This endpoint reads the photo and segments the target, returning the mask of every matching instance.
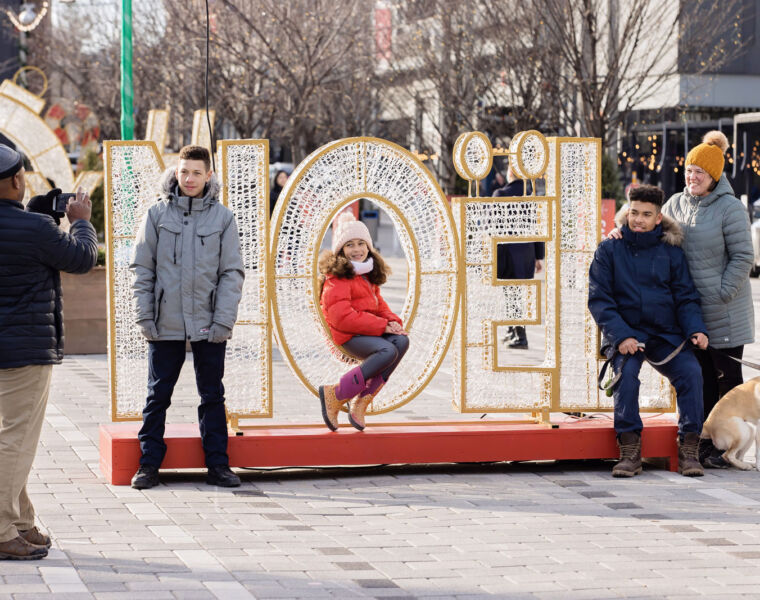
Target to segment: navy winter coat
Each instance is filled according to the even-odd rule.
[[[50,216],[24,211],[23,205],[14,201],[0,199],[0,369],[20,367],[30,365],[59,364],[63,356],[63,321],[60,270],[72,273],[86,273],[97,263],[97,237],[93,227],[88,221],[78,220],[73,223],[69,234],[60,229]]]
[[[622,239],[607,239],[597,248],[590,270],[588,307],[604,336],[603,348],[617,348],[622,341],[631,337],[645,343],[655,336],[676,347],[687,337],[697,333],[707,333],[707,328],[702,318],[699,295],[690,276],[686,259],[680,244],[683,236],[677,223],[665,216],[662,223],[647,233],[635,233],[626,226],[621,227]]]
[[[543,260],[545,256],[545,249],[544,242],[518,242],[516,243],[503,243],[497,245],[497,279],[532,279],[535,275],[535,260]],[[529,181],[524,185],[523,180],[517,179],[494,191],[493,197],[516,197],[531,193],[531,185]]]

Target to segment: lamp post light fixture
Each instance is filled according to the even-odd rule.
[[[39,12],[36,11],[36,5],[31,2],[24,2],[21,6],[18,15],[9,10],[5,11],[7,16],[14,26],[19,32],[19,64],[22,69],[26,66],[28,50],[27,43],[28,34],[36,28],[48,13],[49,3],[45,0],[41,5]],[[23,72],[20,79],[22,86],[26,87],[26,76]]]
[[[31,2],[25,2],[20,8],[18,16],[9,10],[6,10],[6,14],[17,30],[22,33],[27,33],[33,31],[40,23],[47,13],[49,8],[49,3],[45,0],[41,6],[41,10],[37,14],[35,4]]]

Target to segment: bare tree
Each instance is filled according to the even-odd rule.
[[[483,31],[488,38],[494,53],[495,73],[494,83],[487,96],[490,102],[503,107],[507,111],[509,119],[508,135],[530,129],[558,132],[566,120],[559,98],[566,96],[563,77],[558,76],[562,68],[556,41],[550,34],[544,18],[530,2],[517,2],[510,0],[480,0],[479,7],[487,24]]]
[[[566,83],[573,96],[559,99],[563,106],[576,107],[582,133],[611,142],[609,132],[618,125],[622,114],[658,94],[666,85],[674,85],[673,76],[685,68],[684,57],[692,56],[698,60],[687,61],[693,73],[702,73],[715,70],[742,52],[744,45],[738,35],[737,24],[746,18],[744,4],[739,0],[729,0],[719,3],[702,0],[667,2],[660,0],[638,0],[634,2],[615,0],[532,0],[530,8],[542,16],[563,65],[559,75]]]
[[[369,33],[367,17],[371,3],[367,0],[348,0],[338,3],[327,0],[294,0],[284,3],[274,0],[219,0],[226,11],[227,17],[238,21],[243,39],[253,41],[257,66],[266,72],[266,85],[274,88],[273,123],[279,124],[280,134],[291,142],[293,158],[297,162],[335,133],[358,135],[367,129],[367,117],[373,114],[371,86],[365,84],[371,71],[368,57],[372,47],[365,42]]]
[[[73,44],[69,22],[63,27],[53,28],[48,25],[44,35],[34,35],[30,45],[30,63],[41,67],[51,80],[50,96],[62,96],[83,102],[92,108],[100,121],[103,139],[120,139],[121,106],[120,101],[120,63],[119,24],[116,14],[94,11],[76,14],[76,28],[82,33]],[[134,103],[137,137],[143,130],[149,109],[166,106],[170,97],[166,90],[183,88],[176,84],[176,78],[167,78],[164,66],[170,57],[161,43],[162,26],[159,21],[146,14],[146,19],[135,29],[133,57]]]
[[[395,131],[402,145],[438,155],[437,171],[446,191],[453,192],[456,180],[451,154],[459,132],[484,128],[505,136],[532,127],[553,133],[575,130],[577,122],[583,135],[602,137],[607,144],[624,114],[669,85],[675,73],[704,73],[718,68],[744,49],[736,26],[745,18],[742,0],[670,2],[662,0],[421,0],[387,0],[393,11],[393,37],[390,49],[375,48],[374,0],[214,0],[212,7],[209,102],[217,115],[217,128],[228,122],[240,136],[275,138],[290,146],[296,163],[320,145],[335,138]],[[205,12],[202,0],[162,2],[162,10],[146,11],[134,30],[134,99],[138,136],[150,108],[170,107],[173,115],[172,134],[178,145],[187,139],[193,111],[203,106],[205,63]],[[75,25],[84,33],[72,44],[69,27],[51,28],[32,39],[30,63],[40,66],[57,82],[57,94],[84,101],[98,114],[105,138],[119,138],[120,102],[118,20],[114,10],[105,17],[97,12],[81,15]]]
[[[492,92],[495,74],[498,70],[498,61],[488,34],[491,30],[481,10],[479,2],[460,2],[456,0],[416,0],[412,2],[397,0],[394,4],[396,19],[400,23],[394,28],[393,51],[383,83],[383,102],[400,114],[408,113],[411,107],[415,113],[414,138],[410,144],[415,150],[439,153],[438,164],[439,176],[446,191],[452,193],[457,180],[452,159],[453,146],[460,132],[478,127],[479,107]],[[423,139],[421,121],[431,124],[437,139]]]

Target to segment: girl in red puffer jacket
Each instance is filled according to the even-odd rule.
[[[408,349],[409,341],[400,318],[392,312],[380,294],[379,286],[385,283],[390,270],[374,247],[367,227],[347,212],[339,215],[333,236],[332,251],[325,250],[320,257],[319,268],[323,281],[320,304],[334,342],[347,353],[364,362],[359,366],[355,367],[342,376],[338,384],[319,386],[319,394],[324,422],[333,431],[337,430],[340,407],[349,400],[349,420],[356,429],[363,430],[365,426],[365,415],[369,405],[385,383]]]

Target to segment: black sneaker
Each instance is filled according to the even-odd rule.
[[[226,465],[214,465],[208,467],[208,471],[206,483],[210,485],[214,485],[222,487],[237,487],[241,485],[241,479]]]
[[[698,449],[699,453],[699,459],[703,466],[707,468],[722,469],[727,469],[730,465],[722,457],[723,451],[714,446],[710,438],[701,438],[699,441],[699,445]]]
[[[151,465],[141,465],[131,482],[131,487],[135,489],[148,489],[156,486],[160,484],[158,472],[159,471],[158,467]]]
[[[516,340],[512,342],[507,344],[507,347],[511,349],[523,349],[527,350],[529,348],[528,345],[527,341],[524,341]]]
[[[727,461],[723,459],[722,455],[716,455],[712,454],[703,459],[703,465],[705,468],[722,469],[726,469],[730,466]]]

